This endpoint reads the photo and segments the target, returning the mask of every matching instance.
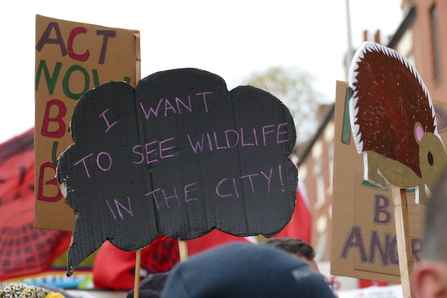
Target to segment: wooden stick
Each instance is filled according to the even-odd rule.
[[[186,261],[188,258],[188,250],[187,241],[183,240],[178,240],[179,249],[180,259],[181,262]]]
[[[413,269],[413,259],[411,247],[411,238],[409,226],[408,206],[407,201],[406,189],[401,189],[394,186],[390,186],[392,193],[394,209],[394,217],[396,230],[397,244],[399,260],[400,275],[403,294],[403,298],[411,298],[412,290],[410,279],[411,273]]]
[[[141,256],[141,249],[136,251],[136,261],[135,270],[134,289],[134,298],[139,298],[139,294],[140,276]]]

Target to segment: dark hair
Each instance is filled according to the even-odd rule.
[[[313,260],[315,256],[314,250],[308,243],[297,238],[270,238],[263,242],[263,244],[274,246],[282,249],[290,253],[295,254],[301,257],[304,257],[309,260]]]
[[[447,170],[441,176],[433,195],[427,207],[424,232],[424,255],[426,259],[437,260],[447,260],[447,236],[446,232],[447,224]]]

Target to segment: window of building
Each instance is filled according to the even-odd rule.
[[[441,78],[442,72],[441,68],[440,45],[439,37],[438,18],[438,12],[436,6],[434,6],[430,9],[431,23],[432,42],[433,50],[434,78],[435,82],[439,81]]]

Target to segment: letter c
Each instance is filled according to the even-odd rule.
[[[233,195],[231,193],[229,194],[224,195],[220,194],[220,188],[222,184],[226,179],[227,181],[227,178],[222,179],[217,185],[216,188],[216,194],[221,197],[228,197]]]
[[[84,33],[84,35],[87,31],[87,29],[82,27],[76,27],[78,28],[74,28],[70,33],[69,38],[67,43],[69,56],[74,59],[77,60],[81,61],[85,61],[89,58],[89,54],[90,55],[88,50],[83,54],[79,55],[74,53],[73,48],[73,42],[75,38],[78,34]]]

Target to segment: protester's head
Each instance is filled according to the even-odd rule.
[[[442,176],[427,208],[424,233],[424,254],[423,258],[415,267],[413,274],[413,288],[417,297],[447,297],[447,171]]]
[[[163,298],[183,297],[187,298],[224,297],[229,298],[244,297],[249,298],[254,297],[258,298],[277,297],[287,298],[291,297],[310,298],[316,297],[321,298],[334,298],[333,294],[323,277],[311,270],[308,264],[279,249],[265,245],[260,245],[241,243],[234,243],[203,252],[178,265],[170,274],[162,294]]]
[[[305,260],[309,265],[315,272],[320,273],[317,265],[314,259],[315,255],[314,249],[306,242],[300,239],[296,238],[269,238],[262,243],[280,248],[297,257]]]

